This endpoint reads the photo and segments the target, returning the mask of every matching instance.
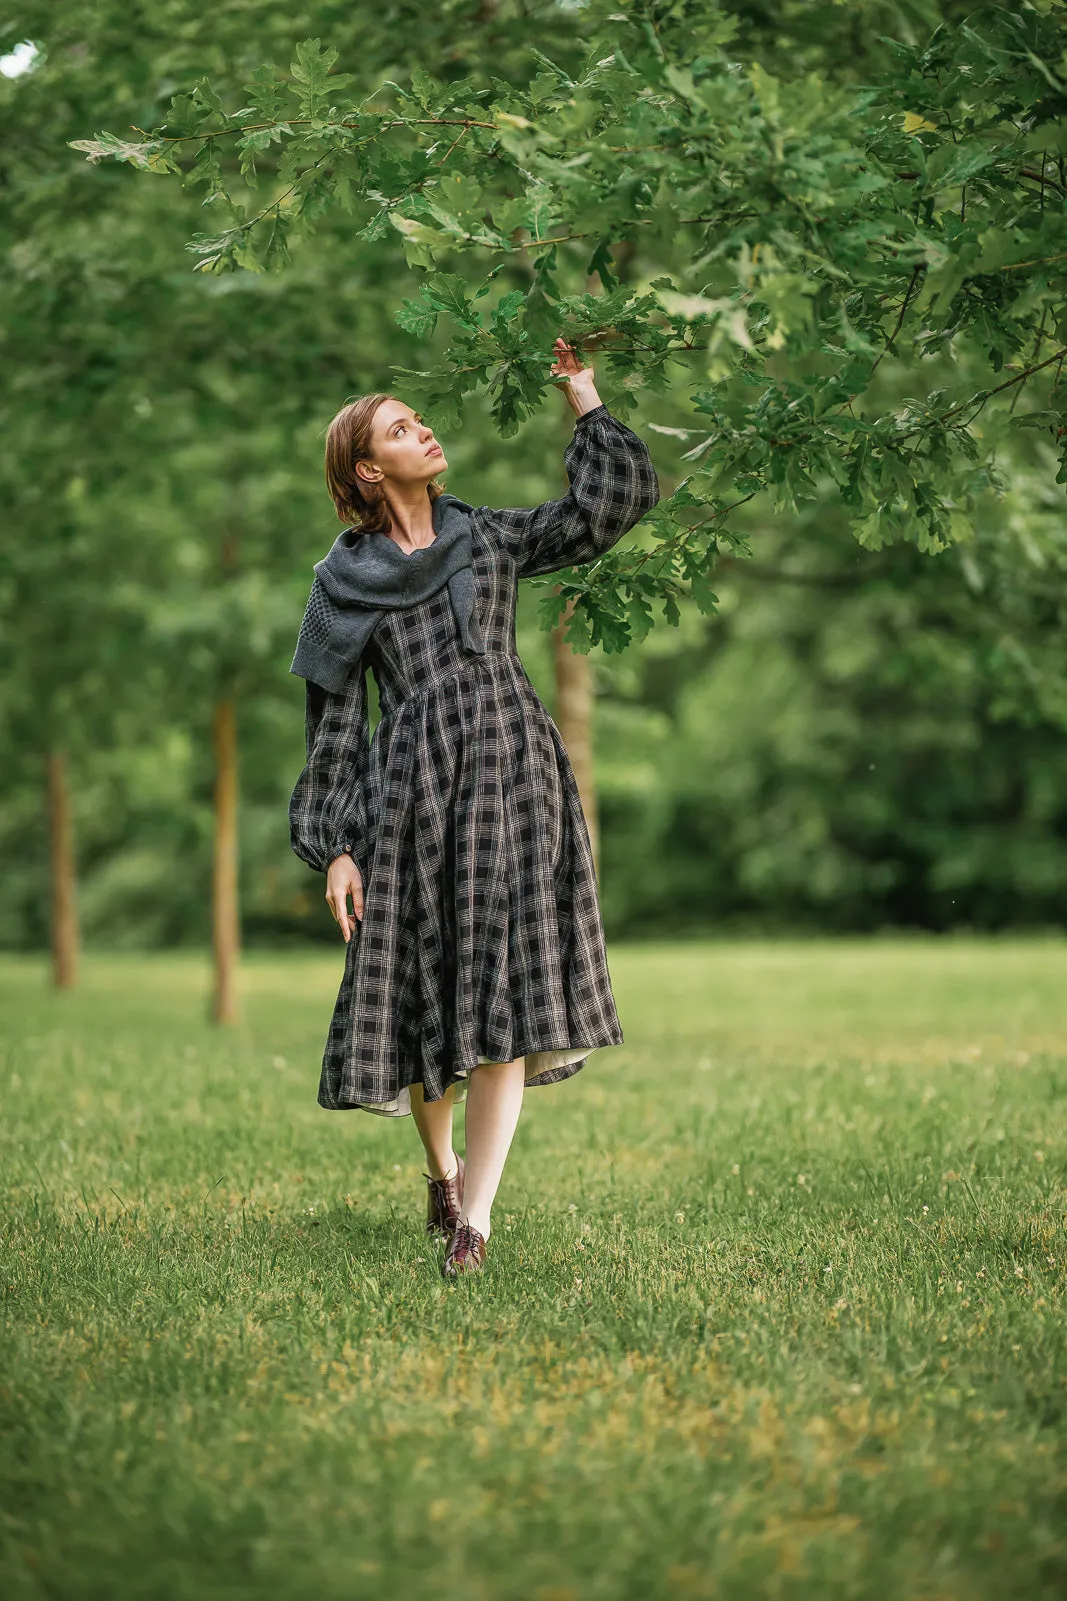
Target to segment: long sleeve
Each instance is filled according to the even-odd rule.
[[[659,484],[647,447],[642,439],[601,405],[579,417],[563,460],[570,486],[567,495],[532,509],[503,509],[490,512],[498,543],[515,559],[520,577],[544,574],[589,561],[611,548],[659,499]]]
[[[349,853],[363,872],[366,865],[360,860],[364,814],[361,784],[366,768],[369,745],[369,725],[365,668],[361,662],[343,691],[331,692],[310,680],[306,682],[305,738],[306,763],[292,794],[289,811],[291,845],[295,853],[312,868],[325,873],[336,856]]]

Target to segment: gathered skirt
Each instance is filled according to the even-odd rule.
[[[589,837],[574,775],[561,738],[514,652],[495,651],[468,659],[385,708],[371,745],[356,815],[363,844],[364,913],[347,946],[345,966],[324,1056],[318,1102],[329,1109],[359,1108],[394,1116],[410,1112],[409,1084],[421,1081],[426,1099],[438,1099],[453,1083],[461,1100],[466,1077],[477,1063],[525,1057],[527,1084],[555,1083],[578,1072],[591,1050],[623,1041],[610,984]]]

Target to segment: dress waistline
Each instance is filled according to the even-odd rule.
[[[473,654],[449,668],[424,680],[414,689],[407,694],[390,701],[387,708],[383,707],[382,716],[392,716],[403,707],[419,699],[451,679],[466,673],[473,668],[481,668],[488,672],[491,660],[512,660],[524,672],[521,658],[517,651],[506,651],[497,649]]]

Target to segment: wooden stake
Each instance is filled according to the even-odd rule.
[[[215,763],[215,821],[212,894],[214,977],[213,1020],[229,1025],[238,1021],[239,1009],[236,982],[240,940],[238,897],[237,774],[236,721],[233,700],[223,699],[216,703],[213,720],[213,744]]]
[[[77,984],[78,975],[79,941],[76,901],[76,877],[67,757],[65,752],[54,750],[48,756],[47,777],[52,898],[51,911],[51,938],[53,982],[56,988],[72,988]]]
[[[572,608],[570,604],[552,631],[555,672],[555,718],[573,767],[589,833],[595,869],[599,878],[599,829],[593,766],[593,694],[590,658],[573,650],[564,637],[566,623]]]

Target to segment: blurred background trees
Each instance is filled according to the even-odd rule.
[[[172,99],[206,77],[222,113],[244,104],[243,87],[313,34],[337,49],[351,98],[422,71],[447,84],[471,76],[528,94],[545,56],[576,76],[586,63],[591,21],[583,4],[358,5],[199,4],[192,0],[85,6],[57,0],[12,7],[0,33],[0,52],[33,42],[0,82],[4,190],[0,470],[6,513],[0,568],[2,798],[0,802],[0,943],[53,948],[57,980],[74,981],[78,933],[105,946],[216,942],[216,1016],[233,1015],[232,962],[239,939],[334,938],[319,881],[289,853],[286,802],[302,760],[302,686],[287,671],[312,567],[338,529],[321,482],[321,430],[348,394],[403,385],[394,368],[427,370],[445,359],[444,333],[395,310],[428,280],[399,227],[367,239],[341,204],[322,205],[283,273],[194,274],[187,241],[218,226],[202,189],[82,157],[67,144],[108,128],[132,140],[165,122]],[[982,451],[996,449],[998,483],[970,485],[950,540],[869,539],[859,546],[831,477],[776,516],[772,483],[730,517],[731,538],[712,549],[716,607],[679,589],[676,628],[655,627],[625,651],[591,650],[602,891],[610,934],[736,927],[1022,926],[1062,921],[1067,867],[1062,641],[1066,553],[1055,390],[1024,385],[976,428]],[[970,7],[916,4],[726,4],[715,14],[725,50],[748,71],[854,91],[892,69],[894,44],[926,44],[941,24],[958,30]],[[564,420],[546,406],[502,443],[478,391],[447,438],[452,491],[483,503],[529,504],[559,493]],[[628,367],[597,358],[607,396],[650,440],[668,497],[689,473],[683,452],[708,431],[681,376],[641,392]],[[1063,223],[1063,53],[1018,65],[1020,89],[1042,80],[1041,140],[1032,230]],[[912,395],[927,310],[905,290],[883,309],[885,337],[902,306],[918,319],[877,367],[870,413],[895,418]],[[557,675],[542,587],[523,592],[519,645],[551,710]],[[616,246],[604,272],[634,287],[667,270],[683,293],[684,246]],[[1033,317],[1032,366],[1061,340],[1051,268],[1018,318]],[[685,24],[684,7],[619,6],[648,35]],[[712,421],[726,443],[746,422],[736,403]],[[255,153],[266,203],[278,141]],[[461,254],[431,264],[483,280]],[[241,184],[234,148],[220,155],[225,183]],[[1007,348],[999,382],[1021,372],[1024,358]]]

